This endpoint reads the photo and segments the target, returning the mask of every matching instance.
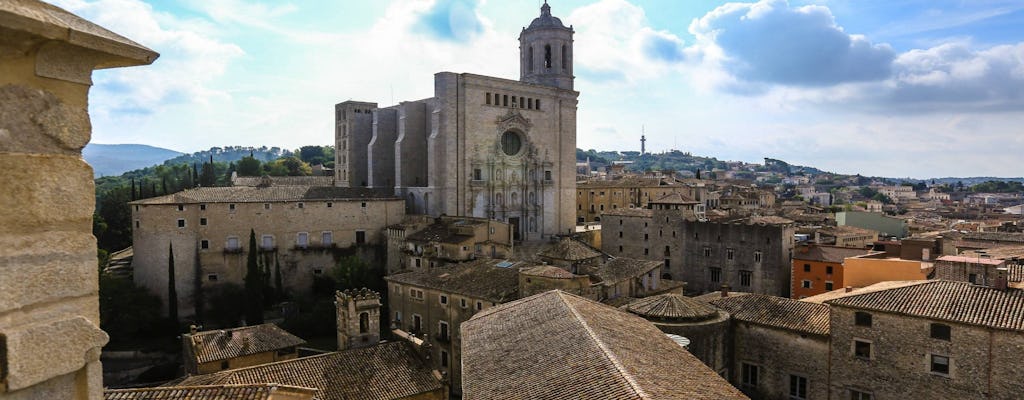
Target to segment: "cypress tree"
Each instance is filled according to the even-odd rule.
[[[136,191],[136,187],[134,178],[132,178],[131,181],[131,200],[134,201],[138,199],[138,197]]]
[[[194,282],[193,300],[195,307],[195,322],[198,324],[204,324],[204,315],[205,299],[202,287],[202,268],[200,262],[199,246],[196,246],[194,265]]]
[[[178,321],[178,317],[177,296],[175,284],[175,271],[173,249],[173,245],[169,242],[168,269],[168,296],[169,316],[170,320],[177,324]]]
[[[246,294],[246,324],[250,325],[263,324],[263,279],[258,265],[255,232],[251,228],[247,261],[247,273],[244,279]]]
[[[195,163],[193,163],[192,168],[192,180],[193,188],[200,186],[200,182],[198,174],[198,169]]]
[[[281,272],[279,260],[277,254],[275,254],[275,284],[276,294],[279,301],[283,299],[284,297],[283,287],[282,280]]]

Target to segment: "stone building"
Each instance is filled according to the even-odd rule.
[[[599,222],[603,213],[626,208],[648,208],[650,201],[672,194],[681,194],[696,201],[703,202],[706,198],[707,188],[703,183],[697,184],[691,184],[668,177],[640,176],[627,176],[619,179],[605,180],[591,180],[578,183],[576,189],[576,222],[581,224],[588,222]]]
[[[383,245],[382,232],[386,226],[400,222],[404,217],[404,202],[387,191],[329,186],[277,186],[269,183],[261,186],[211,187],[190,189],[174,194],[130,202],[133,224],[134,282],[156,294],[167,304],[169,251],[173,248],[175,264],[175,281],[180,318],[195,315],[194,294],[198,284],[205,292],[225,283],[242,284],[246,273],[247,251],[258,251],[262,267],[276,274],[279,267],[284,289],[293,294],[307,293],[311,289],[314,276],[326,274],[343,255],[359,255],[371,260],[377,254],[376,246]],[[250,230],[256,233],[257,249],[248,249]]]
[[[1002,290],[973,285],[967,282],[925,281],[892,287],[840,293],[838,298],[825,301],[831,308],[831,398],[987,398],[1002,399],[1019,398],[1024,391],[1024,383],[1018,377],[1023,366],[1018,349],[1024,348],[1024,291],[1011,288]]]
[[[588,267],[586,272],[593,280],[597,290],[598,300],[603,301],[632,297],[636,298],[650,295],[674,288],[681,289],[680,285],[676,284],[671,287],[666,287],[661,284],[662,280],[659,271],[662,266],[662,262],[635,259],[623,257],[617,257],[596,267]]]
[[[224,370],[241,368],[297,358],[297,347],[307,342],[287,332],[273,324],[265,324],[222,330],[214,330],[197,332],[194,327],[192,331],[181,336],[183,352],[183,363],[186,374],[205,374]]]
[[[154,51],[59,8],[36,0],[0,0],[0,161],[4,173],[0,175],[0,248],[0,349],[0,397],[7,399],[97,399],[102,397],[102,368],[98,357],[108,338],[100,328],[96,247],[92,226],[95,198],[92,168],[81,158],[81,150],[90,140],[91,127],[87,108],[92,70],[150,64],[159,56]]]
[[[650,323],[641,318],[593,301],[559,291],[549,291],[480,312],[464,325],[464,399],[471,399],[613,399],[746,399],[744,395]]]
[[[570,232],[574,225],[576,120],[577,93],[573,88],[573,30],[551,14],[550,7],[544,3],[540,16],[520,33],[520,80],[513,80],[464,73],[440,72],[434,76],[434,96],[427,99],[408,101],[380,109],[376,103],[349,101],[340,103],[335,107],[336,185],[352,187],[363,186],[386,189],[403,198],[410,214],[469,216],[499,220],[510,223],[514,240],[536,240]]]
[[[483,218],[441,216],[428,225],[418,224],[422,217],[411,217],[411,222],[389,226],[386,231],[389,256],[397,258],[388,262],[391,267],[388,272],[394,273],[425,268],[431,268],[449,263],[467,261],[482,257],[493,258],[504,258],[510,256],[513,248],[511,224]]]
[[[337,347],[339,351],[354,348],[360,348],[375,345],[380,341],[380,313],[381,303],[379,294],[370,289],[338,291],[335,296],[337,336]]]
[[[423,338],[430,346],[430,357],[435,367],[448,375],[453,393],[460,393],[462,369],[461,361],[461,348],[462,338],[460,326],[478,312],[502,303],[518,299],[519,269],[527,264],[491,259],[479,259],[463,263],[427,268],[386,276],[390,317],[393,327]]]
[[[593,285],[590,277],[583,275],[577,275],[558,267],[546,265],[522,269],[519,274],[519,296],[525,297],[551,290],[560,290],[572,294],[591,299],[597,299],[599,291]]]
[[[792,221],[778,217],[753,217],[725,222],[698,221],[687,218],[683,211],[658,209],[619,209],[605,214],[602,224],[602,251],[616,257],[628,257],[665,262],[661,273],[664,278],[687,282],[687,292],[700,293],[716,290],[724,283],[743,291],[776,295],[789,297],[790,263],[794,241],[795,226]]]
[[[590,267],[596,267],[601,265],[605,260],[603,254],[595,249],[588,246],[577,240],[567,237],[563,237],[558,242],[538,253],[537,258],[543,262],[563,269],[573,274],[578,274]]]
[[[728,346],[730,313],[709,305],[703,301],[673,293],[667,293],[639,299],[620,308],[645,319],[663,332],[688,338],[687,350],[723,378],[728,376],[729,361]]]
[[[709,302],[713,305],[731,314],[731,325],[728,337],[730,361],[727,375],[730,381],[752,398],[769,400],[820,399],[828,398],[829,388],[829,306],[758,294],[722,297]]]

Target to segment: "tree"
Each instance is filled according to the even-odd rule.
[[[284,299],[284,292],[283,288],[281,271],[278,256],[275,252],[275,286],[277,299],[280,300]]]
[[[261,176],[261,162],[258,160],[250,153],[250,155],[239,160],[237,164],[237,171],[239,176]]]
[[[139,336],[140,332],[150,327],[159,326],[161,303],[159,297],[139,287],[134,286],[130,280],[101,273],[99,277],[99,299],[100,327],[110,335],[110,342],[115,343],[130,340]]]
[[[178,315],[177,296],[175,282],[175,272],[173,248],[173,244],[169,243],[168,268],[168,305],[169,319],[176,323],[178,320]]]
[[[209,163],[204,162],[202,166],[202,172],[200,175],[200,185],[204,187],[211,187],[216,185],[217,178],[216,176],[215,167],[211,154]]]
[[[194,264],[193,297],[195,318],[194,319],[197,324],[203,324],[205,315],[204,311],[205,305],[205,298],[202,285],[202,268],[200,262],[199,246],[196,246]]]
[[[247,325],[263,324],[263,285],[264,279],[257,260],[257,244],[254,230],[251,229],[250,236],[247,263],[247,273],[244,279],[246,296],[246,321]]]

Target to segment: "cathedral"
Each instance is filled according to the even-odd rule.
[[[426,99],[405,101],[382,109],[372,102],[346,101],[335,106],[336,132],[335,186],[394,189],[395,195],[405,199],[408,214],[415,214],[482,217],[510,223],[515,240],[539,240],[572,231],[575,219],[575,167],[577,91],[573,88],[573,30],[551,14],[550,7],[545,1],[540,15],[520,32],[520,79],[516,80],[465,73],[439,72],[434,75],[434,96]]]

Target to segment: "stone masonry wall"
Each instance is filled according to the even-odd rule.
[[[827,338],[737,321],[733,321],[733,346],[734,363],[732,367],[730,381],[754,399],[773,400],[789,400],[791,375],[807,378],[807,399],[824,399],[828,397],[828,362],[829,343]],[[743,363],[758,366],[758,386],[743,385]],[[832,398],[843,399],[849,396]]]

